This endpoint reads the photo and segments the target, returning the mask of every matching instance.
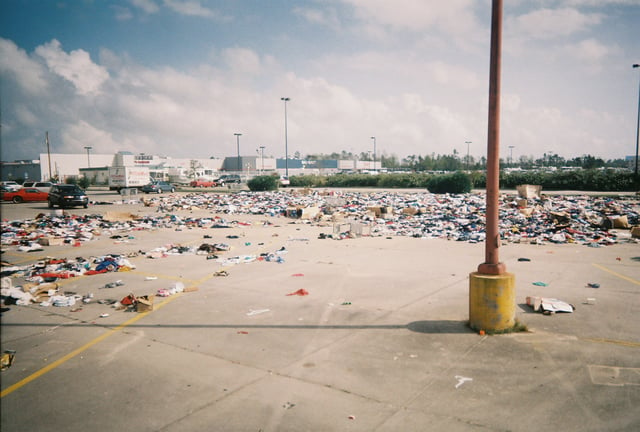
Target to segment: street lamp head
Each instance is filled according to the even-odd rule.
[[[234,133],[234,135],[240,137],[238,136],[242,136],[242,134],[240,133]]]
[[[290,100],[290,98],[288,97],[281,97],[281,100],[286,102]]]
[[[640,64],[632,64],[634,65],[631,67],[636,68],[640,67]]]

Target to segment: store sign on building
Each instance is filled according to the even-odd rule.
[[[150,164],[154,156],[150,155],[146,155],[142,154],[140,155],[135,155],[134,158],[134,163],[137,164]]]

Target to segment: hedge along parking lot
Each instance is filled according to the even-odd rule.
[[[21,253],[17,244],[3,245],[3,259],[27,267],[47,259],[88,260],[92,269],[98,266],[91,258],[120,254],[136,267],[125,271],[57,279],[59,290],[94,296],[89,303],[71,306],[11,306],[3,314],[2,348],[16,350],[13,366],[3,372],[3,391],[55,363],[56,367],[3,397],[3,428],[36,430],[51,427],[67,430],[105,429],[196,430],[208,427],[232,430],[338,430],[375,430],[399,426],[437,424],[452,430],[461,421],[499,429],[513,428],[524,411],[536,419],[536,427],[576,428],[585,425],[585,408],[594,427],[614,424],[621,431],[638,420],[637,413],[622,409],[639,398],[629,375],[637,366],[633,321],[637,308],[632,292],[636,284],[593,266],[593,262],[631,280],[638,280],[637,247],[628,229],[596,229],[604,237],[583,244],[601,244],[600,249],[550,241],[546,236],[560,232],[567,220],[549,219],[550,212],[580,216],[580,207],[612,222],[623,215],[633,224],[633,198],[571,197],[549,198],[556,207],[532,200],[519,208],[516,196],[504,196],[503,221],[531,208],[541,241],[506,241],[501,254],[518,277],[518,304],[529,294],[555,295],[579,306],[571,318],[534,315],[521,308],[517,314],[540,332],[529,336],[482,341],[465,327],[467,275],[482,259],[482,246],[460,234],[483,222],[470,216],[482,212],[482,195],[442,196],[391,192],[299,191],[295,193],[174,194],[143,201],[98,194],[89,208],[51,212],[40,204],[2,207],[25,213],[21,217],[3,212],[3,219],[20,222],[2,231],[68,233],[73,241]],[[154,311],[129,313],[97,300],[149,295],[181,286],[199,290],[155,298]],[[202,254],[197,252],[201,244],[227,244],[231,250]],[[517,413],[495,416],[490,407],[508,403]],[[615,387],[602,384],[615,366],[620,373]],[[551,406],[562,407],[563,417],[544,415]],[[517,378],[519,390],[499,384]],[[53,415],[68,408],[85,415]],[[597,297],[596,305],[581,305],[586,298]],[[342,231],[358,226],[364,236]],[[23,408],[37,404],[40,416]],[[532,285],[543,278],[547,287]],[[13,286],[23,283],[16,275]],[[517,262],[522,255],[531,261]]]

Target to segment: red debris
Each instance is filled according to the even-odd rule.
[[[300,289],[296,291],[291,293],[287,294],[287,296],[291,296],[295,295],[300,296],[304,296],[309,295],[309,292],[304,289]]]

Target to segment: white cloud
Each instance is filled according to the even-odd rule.
[[[130,1],[133,6],[142,10],[146,13],[149,14],[153,14],[158,12],[159,11],[159,7],[154,0],[130,0]]]
[[[238,47],[226,49],[222,52],[222,57],[228,69],[233,72],[234,76],[239,77],[250,76],[254,76],[263,71],[263,63],[259,55],[255,51],[245,48],[236,48]]]
[[[595,63],[599,62],[608,56],[612,54],[612,51],[616,53],[620,51],[614,47],[611,48],[594,39],[587,39],[581,41],[578,43],[569,47],[569,51],[579,58],[591,63]]]
[[[23,105],[20,105],[15,108],[17,121],[23,126],[32,127],[36,126],[38,123],[38,118],[36,114],[31,111],[28,107]]]
[[[25,51],[18,48],[12,41],[0,38],[0,72],[11,74],[19,86],[25,91],[32,94],[37,94],[45,90],[48,85],[44,77],[44,71],[41,65],[35,61],[29,58]]]
[[[565,0],[566,4],[572,6],[578,6],[601,7],[599,8],[607,7],[613,5],[630,5],[628,6],[638,5],[638,0]]]
[[[10,120],[12,148],[24,149],[25,158],[35,146],[30,131],[50,130],[53,142],[70,152],[79,152],[87,142],[105,152],[124,150],[182,157],[222,157],[236,153],[234,132],[241,132],[241,153],[253,155],[259,146],[266,145],[266,154],[281,157],[284,153],[283,95],[292,99],[288,104],[289,151],[305,154],[346,150],[358,153],[372,149],[371,136],[377,136],[378,153],[405,155],[446,154],[466,151],[465,141],[472,141],[471,154],[476,158],[486,153],[489,0],[429,1],[333,0],[292,7],[303,25],[310,22],[344,31],[350,46],[332,47],[279,28],[274,32],[278,41],[300,37],[295,44],[304,54],[282,50],[267,37],[248,48],[233,34],[215,41],[214,55],[189,60],[191,67],[140,64],[120,47],[106,43],[97,61],[88,56],[89,45],[78,44],[66,52],[56,39],[27,54],[11,42],[0,39],[0,72],[17,104],[4,105],[3,119]],[[502,146],[515,145],[514,154],[540,155],[551,150],[571,158],[591,145],[594,154],[617,158],[623,152],[628,120],[614,105],[600,95],[626,94],[621,85],[576,100],[598,77],[585,81],[585,65],[605,65],[626,54],[604,34],[585,33],[600,23],[600,16],[567,9],[554,10],[542,9],[507,20],[518,37],[509,36],[505,43],[518,39],[516,48],[523,48],[523,57],[516,58],[512,52],[504,52]],[[201,2],[139,1],[130,10],[159,13],[158,5],[175,12],[208,15]],[[339,21],[348,17],[336,6],[337,1],[352,5],[357,21],[348,27]],[[381,45],[362,35],[362,29],[378,30],[386,38]],[[538,31],[560,38],[560,42],[541,39],[530,41]],[[621,76],[608,70],[610,84]],[[459,50],[463,40],[475,50]],[[584,106],[593,113],[581,113],[575,106]],[[287,56],[281,63],[269,54]],[[520,2],[518,11],[528,7],[528,2]],[[63,78],[74,85],[58,85]],[[265,21],[265,31],[273,30]]]
[[[133,15],[132,11],[128,8],[120,6],[114,5],[112,8],[115,14],[116,20],[121,21],[127,21],[132,19]]]
[[[575,9],[564,8],[562,9],[541,9],[509,19],[508,24],[513,34],[536,39],[551,39],[570,35],[584,31],[601,22],[602,16],[598,14],[588,14],[582,13]]]
[[[117,149],[117,142],[112,138],[111,134],[103,130],[98,129],[84,120],[66,125],[62,130],[63,146],[62,151],[72,153],[82,153],[85,146],[89,143],[96,149]]]
[[[164,4],[172,10],[177,13],[182,14],[180,15],[195,16],[209,18],[217,16],[217,13],[212,10],[202,6],[201,2],[196,0],[164,0]]]
[[[455,0],[426,2],[421,0],[399,0],[391,2],[386,0],[343,0],[356,9],[356,13],[366,20],[371,19],[380,24],[399,29],[414,31],[423,31],[433,27],[438,28],[448,33],[466,32],[471,27],[475,26],[475,18],[473,12],[474,1],[470,0]]]
[[[88,53],[83,50],[75,50],[67,54],[62,50],[60,41],[54,40],[35,49],[36,53],[45,60],[46,64],[53,72],[71,82],[75,87],[78,93],[85,95],[99,92],[103,83],[108,80],[109,75],[106,69],[92,62]]]
[[[340,29],[340,23],[335,10],[331,9],[322,10],[317,8],[301,7],[293,7],[293,13],[301,17],[311,23],[325,26],[335,30]]]

